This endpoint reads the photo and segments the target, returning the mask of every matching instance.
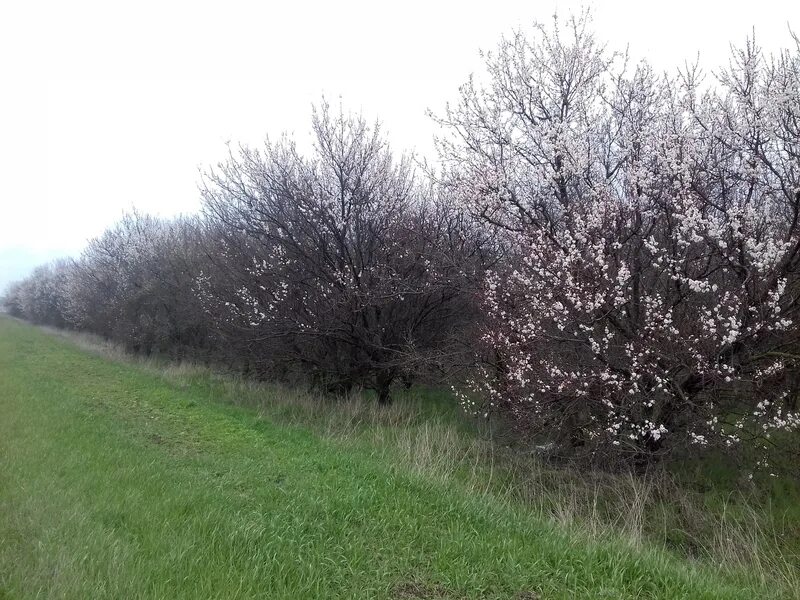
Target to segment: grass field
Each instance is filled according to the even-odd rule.
[[[404,401],[381,413],[356,401],[332,408],[299,393],[226,379],[200,368],[137,363],[111,352],[91,352],[72,341],[7,318],[0,318],[0,598],[400,598],[544,598],[792,598],[797,593],[790,564],[781,577],[731,562],[724,570],[630,533],[646,529],[634,501],[614,525],[593,534],[565,492],[562,521],[550,495],[548,510],[515,492],[510,474],[486,459],[487,445],[462,433],[454,415],[435,416]]]

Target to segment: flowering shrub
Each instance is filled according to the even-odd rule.
[[[440,120],[452,134],[439,142],[450,188],[488,227],[501,232],[511,251],[507,262],[486,276],[484,301],[487,317],[482,338],[489,361],[461,396],[471,411],[501,411],[534,438],[549,438],[564,453],[602,460],[612,456],[645,461],[688,445],[734,447],[748,438],[767,451],[781,432],[800,428],[795,392],[798,275],[800,254],[800,50],[768,58],[751,42],[736,52],[714,86],[705,83],[698,68],[690,68],[674,77],[658,76],[644,63],[631,70],[623,56],[609,54],[593,40],[586,17],[569,20],[567,29],[538,27],[530,39],[519,33],[487,58],[489,86],[464,85],[460,102]]]

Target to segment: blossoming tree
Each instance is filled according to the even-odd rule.
[[[705,78],[698,67],[688,67],[674,76],[658,75],[645,63],[631,66],[626,56],[609,52],[593,37],[586,15],[503,40],[496,52],[485,55],[488,75],[483,86],[474,79],[462,86],[460,100],[438,119],[447,132],[439,144],[450,190],[489,228],[500,232],[513,253],[505,265],[486,276],[484,302],[488,318],[482,339],[488,360],[461,396],[472,411],[501,411],[534,439],[548,440],[558,452],[598,460],[612,457],[645,462],[690,445],[736,447],[749,438],[762,451],[774,447],[782,432],[800,427],[795,388],[800,234],[800,48],[767,57],[752,41],[732,54],[730,65],[714,78]]]
[[[218,236],[220,266],[211,277],[208,273],[198,276],[198,292],[221,331],[253,358],[256,370],[300,369],[330,391],[343,393],[358,385],[376,390],[380,403],[388,403],[391,382],[435,361],[449,346],[454,334],[474,313],[463,291],[468,259],[480,249],[457,212],[436,201],[431,189],[418,183],[409,159],[395,160],[379,132],[360,117],[333,112],[324,104],[314,116],[315,148],[309,157],[302,156],[290,139],[268,144],[263,151],[243,149],[207,177],[204,200],[209,223]]]

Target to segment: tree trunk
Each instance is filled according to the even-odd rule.
[[[379,405],[385,406],[391,404],[390,388],[395,374],[390,370],[380,370],[376,375],[376,380],[375,387],[378,398]]]

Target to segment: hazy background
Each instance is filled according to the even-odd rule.
[[[19,2],[0,6],[0,289],[46,259],[78,253],[85,243],[132,207],[165,216],[198,210],[198,169],[224,158],[226,140],[254,144],[283,131],[296,132],[301,140],[307,139],[311,103],[323,96],[372,117],[380,116],[396,149],[412,149],[430,155],[435,126],[425,114],[427,108],[440,112],[471,72],[480,70],[479,48],[492,49],[501,35],[535,20],[548,21],[556,9],[563,15],[588,3],[551,1],[427,2],[128,2]],[[632,56],[646,57],[659,68],[671,68],[700,53],[703,64],[714,67],[726,58],[729,41],[741,42],[755,28],[757,39],[770,50],[790,43],[787,23],[800,30],[800,1],[721,2],[591,1],[598,35],[616,49],[629,45]]]

